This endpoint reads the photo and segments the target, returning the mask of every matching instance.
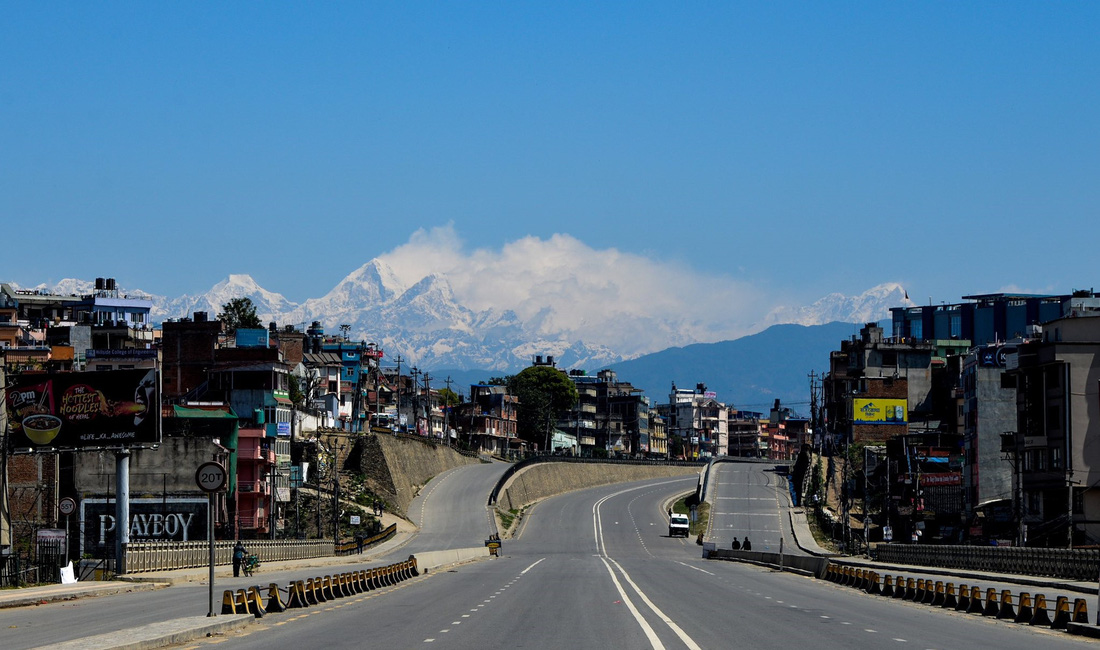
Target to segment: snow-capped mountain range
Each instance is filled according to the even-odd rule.
[[[153,300],[153,322],[190,316],[197,311],[204,311],[215,317],[232,298],[249,297],[262,322],[302,327],[319,320],[330,334],[338,332],[341,325],[348,324],[350,339],[378,343],[389,356],[402,355],[408,362],[426,368],[478,369],[507,372],[526,367],[534,355],[554,355],[560,367],[600,367],[668,347],[708,341],[689,340],[675,321],[662,319],[660,314],[646,314],[644,329],[666,339],[646,350],[625,354],[615,349],[613,336],[603,341],[579,341],[575,332],[553,330],[554,313],[541,312],[525,320],[509,309],[471,309],[460,301],[445,276],[431,274],[408,286],[384,262],[376,258],[354,271],[323,296],[295,304],[282,295],[259,286],[248,274],[233,274],[204,293],[170,298],[131,289],[121,289],[121,293],[146,295]],[[780,323],[814,325],[837,321],[850,323],[876,321],[886,316],[890,307],[911,305],[902,286],[893,283],[878,285],[855,297],[832,293],[805,307],[780,307],[770,312],[755,331]],[[65,295],[91,293],[92,282],[66,279],[51,287],[34,287]]]

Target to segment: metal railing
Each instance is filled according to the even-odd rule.
[[[1025,575],[1048,576],[1062,579],[1095,581],[1100,569],[1100,549],[1072,549],[992,546],[880,544],[870,552],[876,561],[911,565],[956,568]]]
[[[397,529],[397,524],[392,524],[377,534],[363,539],[362,544],[363,548],[385,541],[396,535]],[[360,545],[357,539],[338,543],[335,548],[335,555],[349,555],[358,552]]]
[[[143,542],[131,543],[126,550],[126,570],[131,573],[205,567],[209,565],[209,544],[205,540],[184,542]],[[261,562],[329,557],[334,555],[334,544],[332,539],[317,540],[252,540],[244,542],[248,553],[256,555]],[[215,541],[215,565],[232,565],[232,553],[235,542],[229,540]]]

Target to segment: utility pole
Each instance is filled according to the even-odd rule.
[[[410,370],[412,394],[412,404],[413,426],[415,433],[419,435],[419,384],[418,379],[420,372],[418,368],[414,366]]]
[[[426,397],[425,412],[426,430],[430,438],[432,435],[432,424],[431,420],[432,404],[432,398],[430,390],[430,380],[432,377],[425,371],[423,375],[425,399]]]
[[[444,433],[449,446],[451,443],[451,439],[449,422],[449,418],[451,406],[444,404]],[[448,396],[454,392],[450,389],[453,382],[452,378],[448,375],[444,383],[445,383],[448,391]]]
[[[397,402],[396,406],[397,414],[397,420],[394,424],[395,427],[399,425],[402,405],[402,386],[401,365],[404,360],[399,353],[395,360],[397,364],[396,380],[397,390]]]

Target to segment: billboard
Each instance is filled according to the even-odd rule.
[[[132,498],[129,502],[129,537],[131,542],[152,541],[201,541],[207,539],[207,529],[209,504],[207,497],[163,497],[159,498]],[[81,501],[80,508],[81,537],[80,535],[81,554],[89,553],[94,557],[113,557],[116,531],[115,500],[103,498],[88,498]]]
[[[159,444],[161,439],[159,385],[157,371],[150,369],[48,374],[27,374],[10,377],[6,398],[9,416],[9,445],[18,452],[27,452],[66,449],[145,446]]]
[[[852,423],[860,425],[897,424],[907,424],[907,399],[892,399],[883,398],[879,399],[852,399]]]

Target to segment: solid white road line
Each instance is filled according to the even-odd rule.
[[[640,615],[626,594],[611,568],[609,561],[641,599],[681,640],[691,650],[701,650],[700,646],[681,628],[669,617],[653,603],[632,579],[626,570],[606,553],[606,546],[603,538],[601,508],[602,504],[611,498],[632,491],[651,488],[653,484],[623,490],[606,496],[600,499],[593,505],[594,535],[598,551],[602,551],[600,558],[608,569],[617,589],[625,602],[655,648],[664,647],[649,625]]]

